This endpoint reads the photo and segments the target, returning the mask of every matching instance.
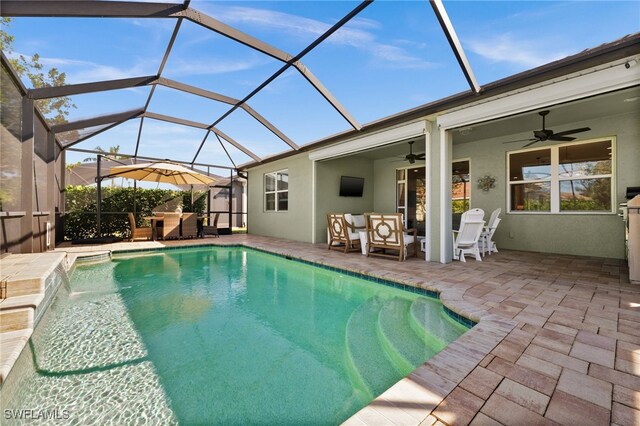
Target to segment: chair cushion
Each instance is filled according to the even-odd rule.
[[[405,245],[408,245],[413,243],[414,242],[414,238],[413,235],[405,234],[403,238],[404,240]]]
[[[360,236],[358,232],[352,233],[350,231],[349,236],[350,241],[359,240]]]
[[[354,226],[359,227],[365,227],[365,219],[364,215],[352,215],[352,222]]]

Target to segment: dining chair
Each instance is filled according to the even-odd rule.
[[[211,235],[217,238],[219,237],[218,229],[217,226],[220,215],[220,213],[216,213],[214,216],[213,225],[203,226],[203,234],[207,235]]]
[[[145,238],[149,241],[152,237],[152,227],[138,227],[136,224],[135,217],[133,213],[129,212],[128,215],[129,220],[131,229],[130,241],[134,241],[136,239],[141,238]]]
[[[197,223],[197,213],[182,213],[181,230],[181,234],[182,238],[195,238],[198,236]]]
[[[169,238],[180,238],[180,221],[181,213],[163,213],[163,224],[160,235],[164,241]]]

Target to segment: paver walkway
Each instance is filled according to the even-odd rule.
[[[626,264],[619,260],[511,251],[504,251],[485,258],[483,262],[454,263],[445,265],[414,259],[403,262],[329,251],[323,246],[249,235],[234,235],[213,239],[169,242],[165,245],[215,244],[244,244],[316,262],[395,280],[441,292],[441,298],[447,307],[480,322],[474,328],[348,420],[348,424],[493,424],[640,425],[640,287],[629,284]],[[164,242],[138,242],[96,247],[63,247],[59,250],[80,251],[142,247],[162,247]]]

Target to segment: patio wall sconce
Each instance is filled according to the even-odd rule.
[[[478,179],[478,189],[482,189],[484,191],[488,191],[491,189],[495,188],[495,184],[496,180],[495,178],[489,175],[485,175],[485,176]]]

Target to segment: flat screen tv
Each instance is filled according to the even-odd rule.
[[[364,183],[364,178],[357,177],[341,176],[340,189],[339,195],[345,197],[362,197],[363,193]]]

